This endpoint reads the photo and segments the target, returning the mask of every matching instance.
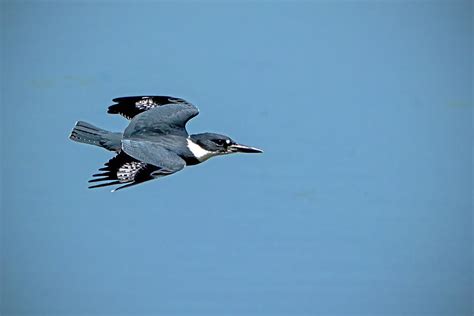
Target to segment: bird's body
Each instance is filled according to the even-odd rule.
[[[102,173],[92,175],[96,178],[88,182],[103,182],[98,184],[90,186],[90,188],[121,184],[116,190],[175,173],[186,166],[198,164],[214,156],[240,152],[254,153],[263,152],[256,148],[237,144],[227,136],[211,133],[189,135],[185,126],[189,120],[199,114],[198,108],[183,99],[165,96],[137,96],[118,98],[113,100],[116,104],[109,107],[108,113],[119,114],[131,120],[129,124],[123,133],[110,132],[81,121],[77,122],[70,136],[73,141],[91,144],[116,152],[118,154],[106,163],[104,168],[99,169]]]

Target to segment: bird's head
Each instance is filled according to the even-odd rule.
[[[212,133],[202,133],[200,134],[195,134],[190,136],[190,139],[196,144],[204,150],[210,153],[212,156],[217,155],[222,155],[234,153],[262,153],[263,151],[257,148],[245,145],[239,144],[234,141],[228,136]]]

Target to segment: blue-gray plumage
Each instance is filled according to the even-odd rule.
[[[245,153],[261,153],[261,149],[238,144],[228,137],[220,134],[208,133],[189,135],[186,130],[186,123],[192,118],[199,114],[198,108],[183,99],[167,96],[136,96],[116,98],[112,101],[117,103],[108,107],[108,113],[121,115],[131,120],[129,124],[123,133],[111,132],[98,128],[88,123],[79,120],[70,135],[70,139],[79,142],[95,145],[117,153],[117,155],[106,163],[104,168],[99,169],[102,173],[94,174],[91,182],[102,182],[88,187],[93,188],[122,184],[117,190],[174,173],[189,165],[195,165],[215,156],[240,152]]]

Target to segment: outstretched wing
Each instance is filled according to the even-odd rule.
[[[190,104],[168,104],[153,108],[137,115],[132,119],[129,125],[125,130],[124,134],[124,138],[135,138],[148,139],[152,136],[157,135],[174,135],[188,137],[188,135],[185,126],[188,121],[199,113],[198,109],[194,106]]]
[[[95,179],[90,180],[89,182],[102,182],[91,186],[88,188],[95,188],[113,185],[124,184],[113,191],[128,187],[174,173],[180,170],[184,167],[185,163],[179,156],[175,155],[176,157],[170,163],[170,157],[167,157],[167,154],[160,153],[160,151],[167,152],[167,150],[162,148],[155,148],[154,153],[152,149],[148,150],[136,151],[143,154],[139,155],[145,159],[137,159],[138,155],[131,156],[123,150],[116,156],[107,162],[104,168],[99,169],[103,173],[94,174]],[[133,148],[130,152],[134,152]]]
[[[169,104],[173,105],[180,104],[185,105],[192,106],[192,104],[183,99],[169,96],[132,96],[128,97],[119,97],[112,100],[117,103],[112,105],[108,109],[108,113],[113,114],[119,114],[123,116],[128,119],[131,119],[137,115],[153,108]]]
[[[89,188],[96,188],[113,185],[124,184],[113,191],[154,179],[152,178],[151,173],[159,169],[156,166],[150,165],[139,161],[131,157],[122,151],[118,155],[108,161],[103,168],[99,169],[102,173],[93,174],[94,179],[89,180],[89,183],[99,182],[100,183],[89,186]]]

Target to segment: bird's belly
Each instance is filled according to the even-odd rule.
[[[190,166],[195,165],[200,163],[201,161],[199,160],[195,157],[185,156],[181,156],[181,157],[185,162],[187,166]]]

